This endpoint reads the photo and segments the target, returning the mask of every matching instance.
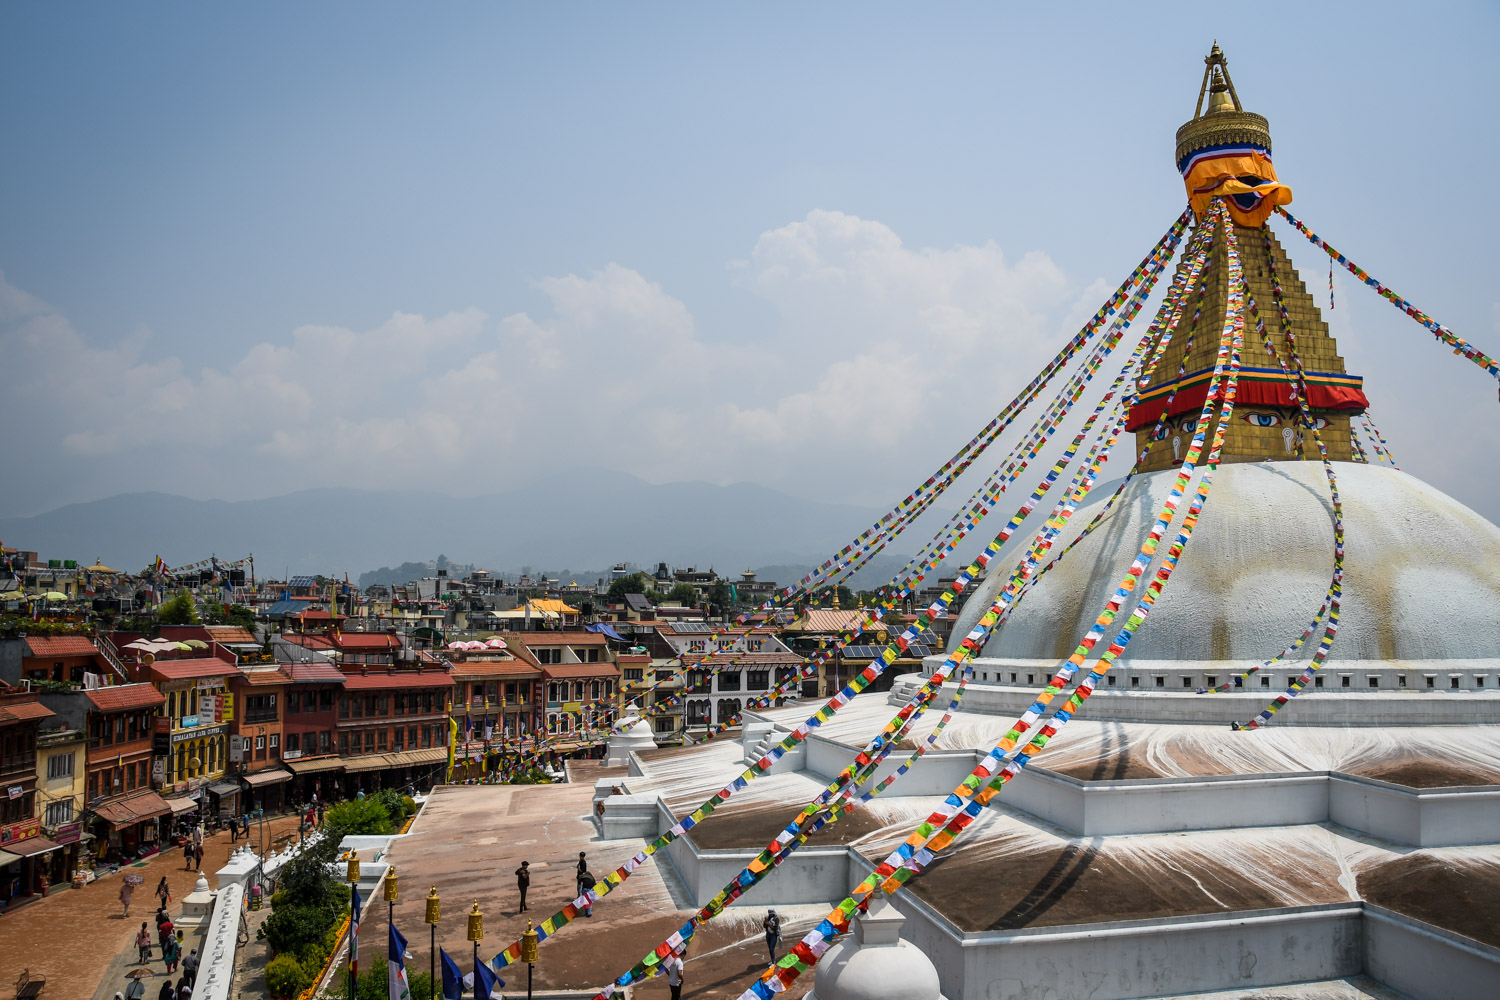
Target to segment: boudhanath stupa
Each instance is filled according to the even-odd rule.
[[[1206,59],[1195,114],[1178,130],[1175,154],[1192,208],[1173,278],[1188,304],[1121,417],[1115,481],[1094,484],[1038,557],[1030,521],[997,551],[958,615],[950,648],[881,693],[867,691],[807,729],[811,701],[745,711],[741,732],[688,747],[648,749],[643,723],[602,763],[570,764],[570,785],[541,788],[441,788],[390,854],[405,876],[467,897],[484,871],[502,888],[517,856],[563,858],[552,899],[524,918],[496,895],[489,921],[507,941],[533,916],[540,924],[568,895],[570,853],[586,850],[594,871],[627,873],[592,909],[547,923],[537,971],[549,989],[589,997],[635,966],[631,995],[667,995],[649,955],[684,952],[689,996],[1014,1000],[1053,998],[1451,998],[1500,996],[1500,554],[1500,527],[1387,461],[1363,461],[1352,426],[1371,405],[1269,223],[1292,199],[1272,167],[1269,122],[1244,108],[1217,44]],[[1086,661],[1122,649],[1036,760],[1018,770],[953,839],[908,854],[915,875],[897,885],[884,866],[923,823],[954,808],[953,792],[1039,702],[1038,693],[1074,655]],[[1125,645],[1108,638],[1078,654],[1179,480],[1179,465],[1198,448],[1218,466],[1199,517],[1189,487],[1138,579],[1169,579]],[[805,804],[817,800],[934,675],[946,678],[926,710],[855,790],[854,807],[767,866],[763,852]],[[762,944],[762,918],[774,906],[784,930],[775,969]],[[879,884],[843,925],[828,914],[859,885]],[[1243,332],[1232,388],[1223,377],[1230,327]],[[568,802],[572,816],[543,820],[542,796]],[[703,906],[713,913],[688,937],[678,929]],[[1018,582],[1029,549],[1046,571]],[[1001,627],[985,630],[985,613],[1006,603]],[[953,670],[977,628],[976,655]],[[703,811],[731,778],[733,794]],[[1120,488],[1132,451],[1143,456]],[[1139,589],[1111,625],[1125,623]],[[966,670],[962,702],[949,703]]]

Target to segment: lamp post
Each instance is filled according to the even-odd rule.
[[[478,974],[479,954],[479,943],[483,938],[483,932],[482,915],[476,898],[468,915],[467,924],[467,939],[473,943],[473,956],[475,969],[474,982],[474,995],[477,1000],[480,986],[480,978]]]
[[[360,866],[356,850],[350,850],[346,860],[346,881],[350,883],[351,893],[351,915],[356,902],[357,884],[360,877]],[[349,1000],[355,1000],[356,994],[355,969],[355,957],[357,945],[357,928],[351,923],[348,968],[349,966]]]
[[[435,884],[426,898],[426,906],[425,921],[430,925],[430,971],[431,995],[430,1000],[436,1000],[437,992],[437,984],[435,968],[435,958],[436,952],[435,933],[440,917],[440,900]]]
[[[534,965],[538,958],[538,935],[533,926],[532,921],[528,918],[528,925],[521,938],[521,959],[527,963],[528,970],[527,999],[531,1000],[532,994],[532,982]]]

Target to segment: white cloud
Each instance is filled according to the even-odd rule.
[[[661,481],[696,478],[792,486],[817,474],[825,497],[870,500],[901,490],[989,415],[993,399],[1024,382],[1057,340],[1056,314],[1070,310],[1069,283],[1047,256],[1031,252],[1011,262],[997,245],[910,249],[886,225],[837,212],[817,211],[760,237],[747,260],[731,265],[733,277],[771,305],[775,326],[746,341],[703,335],[687,305],[635,270],[613,263],[596,272],[545,278],[536,285],[550,303],[546,314],[513,313],[494,323],[475,307],[435,317],[398,313],[370,330],[305,325],[279,341],[254,344],[227,369],[193,368],[185,358],[152,358],[144,330],[105,347],[86,339],[58,311],[0,278],[0,343],[10,367],[13,405],[49,416],[37,433],[7,439],[7,457],[48,465],[87,461],[69,496],[39,493],[23,502],[43,508],[70,499],[144,488],[223,497],[269,494],[322,485],[389,487],[412,483],[418,472],[442,476],[442,489],[474,493],[504,488],[512,478],[576,470],[580,458]],[[826,478],[835,456],[867,475]],[[910,464],[894,460],[910,447],[916,449]]]

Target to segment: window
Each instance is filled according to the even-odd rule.
[[[1371,674],[1368,678],[1368,686],[1373,689],[1379,687],[1379,677]]]
[[[1460,677],[1456,676],[1450,676],[1450,689],[1456,690],[1460,688]]]
[[[1483,688],[1485,685],[1485,675],[1476,675],[1474,679],[1475,688]]]
[[[1034,675],[1029,673],[1026,675],[1027,679],[1026,684],[1030,685],[1034,683]]]
[[[589,696],[591,700],[599,700],[601,696],[602,688],[600,681],[594,680],[589,683]]]
[[[1398,687],[1403,688],[1408,687],[1408,680],[1405,674],[1398,674],[1397,679]]]
[[[737,691],[741,690],[741,673],[736,670],[724,670],[718,676],[718,691]]]
[[[770,686],[770,676],[768,670],[751,670],[747,671],[746,682],[746,690],[753,691],[762,691],[767,690]]]
[[[1324,678],[1321,676],[1316,676],[1314,679],[1314,686],[1320,688],[1324,686]]]
[[[665,734],[669,734],[673,732],[674,724],[673,719],[669,716],[659,716],[654,721],[655,732]]]
[[[71,821],[73,816],[73,802],[71,798],[65,800],[49,803],[47,807],[44,821],[47,826],[54,827]]]
[[[375,701],[375,717],[387,717],[389,714],[389,699],[387,695],[378,695]]]
[[[1206,675],[1206,687],[1213,688],[1218,686],[1217,677],[1216,675]]]
[[[1183,688],[1191,688],[1193,685],[1192,678],[1188,676],[1181,677]]]
[[[301,693],[296,691],[288,692],[286,707],[287,714],[299,714],[301,710]]]
[[[1112,673],[1108,675],[1108,682],[1107,682],[1109,686],[1115,686],[1118,678],[1115,674]]]
[[[1158,688],[1163,688],[1165,685],[1165,678],[1162,676],[1154,676],[1155,686]]]
[[[1341,688],[1349,688],[1351,685],[1351,679],[1349,675],[1340,675]]]
[[[1130,681],[1130,687],[1139,687],[1139,676],[1131,676]]]
[[[254,744],[255,750],[260,751],[264,749],[266,744],[265,736],[261,735],[256,735]]]
[[[1013,684],[1017,682],[1017,673],[1013,672],[1010,675],[1010,682]]]
[[[88,776],[87,794],[90,800],[98,797],[99,793],[99,772],[91,772]]]
[[[351,699],[346,696],[339,697],[339,719],[346,719],[350,717],[350,703]]]
[[[71,752],[67,754],[56,754],[49,758],[47,768],[47,776],[48,780],[72,776],[74,772],[74,756]]]
[[[326,754],[331,751],[332,743],[332,736],[331,732],[325,731],[319,734],[319,752]]]
[[[500,687],[499,682],[492,681],[486,684],[485,696],[487,706],[497,704],[500,699]]]
[[[374,752],[374,731],[368,729],[363,732],[363,741],[364,753],[368,754]]]
[[[432,714],[434,711],[434,696],[432,692],[425,692],[423,699],[424,706],[426,714]]]
[[[301,739],[299,733],[290,733],[287,737],[287,753],[300,752],[300,745]]]
[[[432,746],[431,735],[431,727],[427,726],[422,726],[421,730],[422,748],[429,748]]]
[[[600,661],[600,650],[596,648],[589,649],[588,662],[592,663],[596,663]]]
[[[1270,677],[1267,675],[1262,675],[1260,679],[1260,684],[1262,688],[1270,688]]]
[[[348,756],[350,752],[349,732],[340,732],[338,740],[339,744],[339,752],[341,756]]]
[[[385,753],[387,740],[387,731],[383,728],[376,731],[376,751]]]
[[[393,733],[393,750],[397,751],[401,751],[405,749],[405,728],[397,727]]]
[[[638,682],[643,680],[644,673],[642,668],[626,668],[623,673],[624,680]]]
[[[418,745],[418,728],[415,726],[408,727],[407,742],[408,749],[416,749]]]
[[[334,692],[332,688],[321,691],[319,698],[319,706],[321,711],[330,711],[333,706]]]
[[[1425,675],[1426,687],[1430,689],[1435,687],[1435,675]]]
[[[125,791],[133,791],[136,786],[136,770],[133,765],[124,769],[125,779]]]

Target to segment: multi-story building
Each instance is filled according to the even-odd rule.
[[[446,667],[438,665],[401,670],[366,666],[344,669],[345,683],[338,700],[337,733],[343,772],[340,785],[345,796],[386,787],[425,787],[446,768],[449,739],[449,714],[454,685]]]
[[[232,815],[238,812],[240,783],[228,779],[229,751],[229,731],[235,715],[234,696],[228,683],[240,673],[232,660],[233,655],[223,650],[220,656],[154,660],[149,666],[151,681],[166,698],[165,716],[169,737],[169,752],[163,764],[162,788],[173,796],[196,799],[203,815]]]
[[[284,739],[283,716],[286,694],[292,681],[286,674],[273,666],[241,671],[230,679],[230,688],[237,705],[230,726],[231,764],[242,786],[240,811],[249,812],[257,808],[276,812],[283,804],[283,785],[291,780],[292,772],[281,766]]]
[[[282,798],[287,802],[309,803],[314,795],[325,798],[324,780],[329,781],[329,789],[333,788],[342,769],[342,761],[338,754],[337,721],[338,700],[345,683],[345,675],[329,662],[320,658],[316,661],[283,664],[279,669],[290,681],[286,691],[282,721],[283,735],[282,759],[295,777]]]
[[[24,641],[20,676],[32,680],[83,683],[87,674],[101,675],[109,672],[103,657],[90,639],[82,636],[27,636]]]
[[[476,777],[485,769],[487,756],[536,731],[540,712],[540,686],[542,671],[520,636],[501,634],[490,638],[506,643],[503,647],[494,646],[481,650],[456,650],[451,652],[451,674],[455,687],[451,710],[459,741],[455,751],[455,760],[467,762],[454,772],[457,777]]]
[[[621,706],[620,673],[613,661],[614,656],[604,635],[593,632],[541,632],[522,632],[514,638],[525,645],[542,670],[545,707],[542,723],[543,731],[552,734],[590,733],[602,739],[619,713]],[[583,742],[575,741],[557,746],[562,752],[583,747]]]
[[[44,891],[43,880],[50,868],[47,855],[59,849],[59,845],[41,834],[41,822],[36,813],[38,743],[39,725],[55,713],[41,704],[37,694],[0,683],[0,793],[0,875],[0,891],[6,899],[18,894],[28,895]]]
[[[89,810],[85,822],[92,836],[93,855],[100,860],[123,860],[158,850],[170,828],[172,816],[193,813],[199,806],[193,798],[181,794],[168,802],[152,788],[163,783],[171,735],[169,720],[160,714],[168,699],[154,686],[144,682],[92,689],[83,692],[87,712],[85,726],[87,734],[85,793]]]
[[[61,725],[43,729],[38,738],[37,783],[37,808],[43,835],[59,845],[60,849],[46,855],[47,876],[51,885],[70,880],[77,867],[81,836],[81,820],[86,804],[86,734],[82,726]],[[61,723],[61,716],[53,717]]]

